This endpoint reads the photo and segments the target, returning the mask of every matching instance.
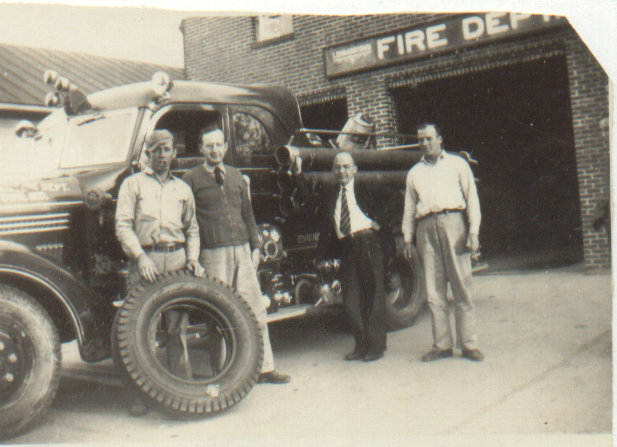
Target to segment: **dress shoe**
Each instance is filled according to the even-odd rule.
[[[368,354],[364,355],[363,360],[364,362],[368,362],[375,361],[383,357],[383,352],[380,352],[376,353],[366,353]]]
[[[139,399],[136,398],[131,401],[129,411],[132,417],[141,417],[147,414],[149,410],[147,406]]]
[[[348,354],[344,357],[346,361],[352,361],[362,359],[365,355],[365,354],[357,352],[358,351],[353,351],[353,352]]]
[[[484,355],[478,350],[463,350],[462,353],[462,357],[466,358],[473,361],[483,361],[484,359]]]
[[[281,384],[290,382],[290,376],[288,375],[281,374],[275,371],[272,371],[260,374],[258,378],[257,383]]]
[[[434,349],[429,352],[423,356],[421,360],[424,362],[428,362],[438,360],[444,358],[452,357],[453,355],[452,349],[449,349],[443,350]]]

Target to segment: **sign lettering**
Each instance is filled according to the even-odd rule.
[[[301,244],[315,243],[319,241],[319,232],[315,232],[317,233],[302,234],[298,235],[298,244],[303,245]]]
[[[451,51],[468,46],[535,31],[568,23],[564,17],[520,13],[491,12],[484,14],[464,14],[410,29],[375,37],[362,39],[349,43],[332,46],[324,50],[327,77],[333,77],[395,63],[445,51]]]

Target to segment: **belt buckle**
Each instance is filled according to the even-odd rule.
[[[168,254],[172,251],[175,246],[175,244],[156,244],[154,245],[153,246],[153,251],[162,253],[167,254]]]

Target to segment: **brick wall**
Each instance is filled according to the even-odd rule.
[[[270,44],[255,45],[255,20],[248,16],[224,16],[189,18],[183,22],[187,79],[229,83],[266,83],[287,86],[297,95],[345,87],[349,116],[362,111],[369,112],[381,131],[396,131],[396,111],[389,86],[399,78],[412,83],[484,69],[565,52],[567,59],[583,226],[585,263],[591,270],[610,267],[610,249],[605,232],[593,230],[592,219],[597,202],[609,195],[609,172],[608,149],[601,138],[598,123],[601,116],[608,113],[608,81],[607,76],[584,44],[570,27],[512,40],[508,40],[444,55],[416,60],[412,64],[396,65],[330,80],[326,78],[322,49],[333,44],[377,34],[383,31],[409,27],[447,15],[425,14],[387,14],[358,16],[293,16],[293,37]]]
[[[294,39],[254,48],[255,30],[254,18],[247,16],[225,17],[207,17],[189,18],[184,21],[185,61],[188,79],[229,83],[266,83],[286,86],[296,94],[342,86],[346,87],[349,116],[367,109],[380,129],[394,131],[396,123],[392,98],[384,83],[385,76],[399,70],[395,68],[332,80],[326,79],[322,48],[335,43],[377,33],[386,29],[395,29],[412,26],[444,15],[427,14],[407,15],[391,15],[339,16],[294,16],[293,25]]]
[[[598,231],[593,228],[593,216],[599,201],[609,198],[610,186],[609,146],[602,140],[599,129],[599,122],[602,116],[608,113],[608,77],[592,54],[574,31],[571,30],[565,34],[572,114],[578,171],[585,263],[590,270],[610,267],[610,247],[604,231]]]

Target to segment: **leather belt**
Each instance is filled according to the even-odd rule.
[[[370,229],[365,229],[361,230],[351,233],[348,235],[346,236],[352,239],[356,237],[366,235],[373,234],[374,232],[374,230],[369,228]]]
[[[446,215],[456,213],[462,213],[466,210],[464,209],[445,209],[439,212],[432,212],[423,217],[424,218],[436,215],[441,215],[445,214]]]
[[[143,250],[148,252],[171,253],[175,252],[185,247],[183,243],[176,242],[178,243],[162,244],[157,244],[142,246]]]

